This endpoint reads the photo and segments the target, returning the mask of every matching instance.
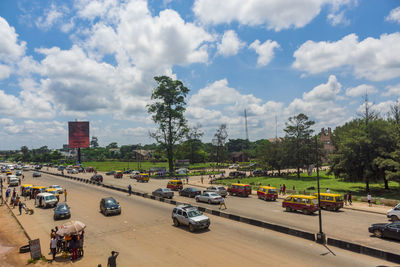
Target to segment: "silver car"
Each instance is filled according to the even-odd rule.
[[[172,214],[172,219],[175,226],[184,225],[189,226],[189,231],[193,232],[197,229],[205,229],[209,228],[210,224],[210,219],[206,216],[201,213],[197,208],[190,205],[183,204],[178,206],[173,209]]]
[[[211,192],[206,192],[200,195],[197,195],[195,198],[197,202],[206,202],[210,204],[220,204],[223,200],[223,198],[219,195],[215,193]]]
[[[228,196],[227,195],[227,191],[225,187],[221,186],[212,186],[208,187],[206,190],[202,191],[205,193],[206,192],[212,192],[216,193],[221,196],[224,197]]]
[[[162,197],[164,198],[168,198],[172,199],[173,195],[174,197],[174,192],[172,191],[168,188],[159,188],[152,192],[153,197],[154,196]]]

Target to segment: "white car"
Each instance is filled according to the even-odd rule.
[[[62,194],[64,190],[63,189],[61,186],[57,185],[52,185],[47,188],[51,188],[56,189],[59,194]]]
[[[239,168],[239,165],[238,164],[235,164],[231,165],[227,168],[231,169],[235,169]]]
[[[11,177],[9,180],[9,186],[18,186],[19,184],[19,178],[15,177]]]
[[[400,219],[400,203],[398,204],[393,208],[388,211],[387,216],[389,218],[393,221],[399,221]]]
[[[215,193],[211,192],[204,192],[203,194],[199,195],[198,194],[195,198],[197,202],[206,202],[210,204],[220,204],[223,200],[221,196]]]

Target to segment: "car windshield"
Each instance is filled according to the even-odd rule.
[[[117,204],[116,200],[114,199],[107,199],[106,201],[106,205],[112,205]]]
[[[312,203],[315,205],[319,204],[318,203],[318,199],[312,199]]]
[[[218,190],[225,190],[225,188],[223,187],[218,187]]]
[[[66,205],[60,205],[58,206],[57,206],[56,210],[59,211],[67,211],[68,209]]]
[[[269,189],[269,193],[274,194],[276,193],[276,190],[274,189]]]
[[[210,193],[209,196],[214,197],[219,197],[219,195],[214,193]]]
[[[47,196],[46,195],[45,200],[54,200],[55,198],[56,197],[52,195],[51,196]]]
[[[197,210],[193,210],[188,212],[188,217],[195,217],[200,216],[203,214],[199,211]]]
[[[161,190],[165,192],[169,192],[172,191],[168,188],[165,188]]]

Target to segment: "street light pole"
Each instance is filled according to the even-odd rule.
[[[317,233],[317,242],[323,244],[327,243],[326,242],[325,234],[323,233],[322,228],[322,218],[320,200],[320,190],[319,171],[319,164],[318,149],[318,145],[317,136],[315,136],[316,157],[317,178],[318,196],[318,204],[319,222],[319,233]]]

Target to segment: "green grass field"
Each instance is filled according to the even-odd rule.
[[[246,184],[254,183],[254,185],[262,184],[260,185],[270,185],[275,187],[279,190],[280,185],[285,184],[287,189],[293,189],[294,185],[297,192],[305,190],[307,192],[312,193],[317,191],[317,183],[316,172],[310,177],[306,174],[302,174],[299,180],[297,176],[281,177],[261,177],[241,178],[220,180],[217,182],[226,185],[237,182],[239,179],[241,183],[248,183]],[[354,196],[366,196],[365,189],[365,183],[359,182],[347,182],[340,179],[336,179],[333,175],[327,175],[325,171],[320,171],[320,186],[321,192],[325,192],[328,187],[332,193],[338,193],[342,194],[347,191],[351,191]],[[382,197],[390,199],[400,199],[400,188],[398,183],[390,182],[389,184],[390,190],[384,190],[384,186],[383,183],[371,183],[370,188],[372,196],[377,197]],[[315,187],[315,190],[309,188],[311,187]],[[253,186],[255,189],[257,186]]]
[[[86,167],[90,166],[95,168],[99,171],[103,171],[122,170],[127,169],[138,170],[139,166],[138,162],[132,162],[110,161],[106,161],[102,162],[94,161],[91,161],[87,162],[83,162],[82,166]],[[161,162],[153,163],[149,161],[144,161],[140,163],[141,169],[145,169],[148,170],[149,168],[160,167],[164,167],[168,169],[168,163],[166,162]],[[193,169],[194,168],[212,168],[212,166],[216,164],[214,163],[198,163],[194,164],[189,164],[189,168]]]

